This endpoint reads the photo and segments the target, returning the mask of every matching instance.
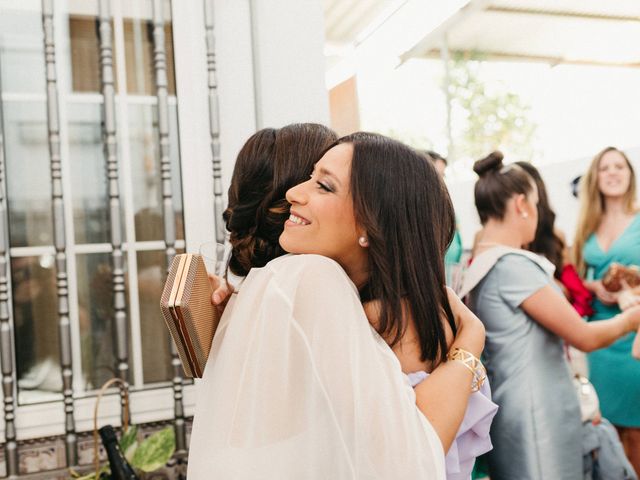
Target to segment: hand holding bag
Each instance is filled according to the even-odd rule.
[[[203,259],[201,255],[193,254],[180,254],[175,256],[172,262],[163,291],[160,304],[163,317],[175,344],[186,376],[191,377],[201,378],[206,364],[215,331],[219,322],[219,316],[216,308],[212,305],[211,300],[212,291]]]

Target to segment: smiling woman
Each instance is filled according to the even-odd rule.
[[[422,156],[402,144],[378,135],[358,134],[339,140],[317,163],[311,178],[286,194],[294,209],[282,219],[282,248],[316,255],[290,255],[272,260],[262,268],[255,264],[267,256],[245,257],[252,268],[230,300],[219,325],[199,389],[190,452],[188,478],[325,478],[445,478],[443,449],[448,450],[462,422],[473,382],[481,384],[481,375],[457,361],[441,362],[449,348],[445,331],[450,333],[451,348],[465,349],[468,356],[479,356],[485,339],[481,324],[457,299],[450,297],[444,286],[443,253],[451,234],[453,212],[445,188],[434,169]],[[268,190],[275,137],[262,131],[244,146],[241,157],[250,152],[268,152],[260,159],[239,158],[233,177],[228,219],[241,212],[248,221],[269,213],[281,198]],[[411,389],[389,344],[404,333],[412,315],[415,319],[423,358],[438,366],[415,389]],[[245,230],[228,221],[236,255],[259,238],[266,223]],[[384,339],[371,328],[361,303],[363,299],[380,302],[378,329],[385,334]],[[442,218],[441,229],[429,225],[428,218]],[[428,247],[421,255],[412,251],[411,244]],[[256,199],[253,209],[243,207]]]
[[[607,291],[601,282],[612,263],[627,265],[640,265],[640,212],[636,203],[636,180],[632,165],[624,152],[612,147],[608,147],[595,156],[587,173],[582,179],[580,197],[581,211],[573,253],[582,273],[588,280],[585,284],[595,295],[593,305],[594,313],[589,320],[600,320],[620,313],[618,302],[619,294]],[[634,333],[620,339],[608,348],[589,354],[590,378],[596,389],[600,400],[602,415],[617,426],[631,462],[640,475],[640,412],[637,407],[640,402],[640,363],[630,357],[629,352],[634,341]]]
[[[287,199],[291,204],[291,215],[285,224],[285,229],[280,238],[280,245],[289,253],[313,253],[331,258],[338,262],[345,270],[357,287],[362,287],[367,280],[366,255],[365,245],[360,245],[359,238],[367,239],[364,227],[356,225],[350,186],[351,158],[353,154],[353,146],[347,142],[331,148],[318,162],[309,180],[287,191]]]
[[[358,133],[343,138],[318,161],[310,179],[287,192],[292,214],[305,219],[309,224],[302,226],[292,221],[286,223],[280,242],[284,249],[292,253],[312,253],[328,256],[340,264],[360,291],[364,301],[379,301],[380,317],[376,323],[378,332],[394,347],[406,332],[409,323],[402,306],[405,301],[418,327],[417,334],[422,362],[437,362],[443,360],[447,350],[446,331],[455,334],[456,329],[445,289],[443,255],[453,235],[455,223],[452,205],[445,187],[435,168],[418,153],[403,145],[379,135]]]

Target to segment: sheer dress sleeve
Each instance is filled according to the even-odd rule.
[[[189,478],[280,479],[347,479],[444,478],[444,455],[437,434],[416,407],[414,394],[392,352],[369,325],[354,287],[342,269],[333,261],[313,255],[283,257],[250,274],[239,293],[227,320],[224,338],[207,365],[199,390],[189,457]]]

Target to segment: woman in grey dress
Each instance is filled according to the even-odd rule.
[[[611,319],[589,323],[584,322],[553,283],[553,265],[545,259],[519,248],[533,240],[537,225],[537,190],[533,179],[521,168],[515,165],[502,166],[502,154],[495,152],[473,166],[480,177],[475,187],[476,206],[483,226],[482,241],[477,244],[477,254],[467,275],[478,277],[470,295],[471,308],[486,325],[485,363],[492,386],[494,400],[500,408],[490,430],[494,449],[489,455],[490,479],[570,480],[583,478],[580,408],[565,358],[563,340],[585,352],[604,347],[623,335],[638,328],[640,309],[630,309]]]

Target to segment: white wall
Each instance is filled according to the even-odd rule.
[[[252,0],[251,7],[253,26],[254,68],[256,88],[256,106],[257,128],[270,127],[279,127],[296,122],[316,122],[329,125],[328,95],[325,87],[324,24],[322,4],[321,0]]]
[[[215,0],[215,31],[223,189],[226,195],[237,153],[250,135],[262,127],[280,127],[293,122],[310,122],[329,123],[328,95],[324,81],[324,32],[322,2],[318,0]],[[200,244],[213,239],[214,226],[212,190],[213,186],[209,126],[208,97],[204,13],[201,0],[173,1],[174,39],[186,234],[188,251],[197,251]]]

